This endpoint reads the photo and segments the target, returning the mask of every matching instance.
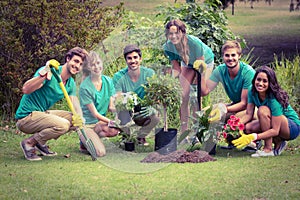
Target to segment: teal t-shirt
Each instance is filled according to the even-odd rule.
[[[256,91],[253,96],[252,91],[251,92],[252,87],[249,88],[248,97],[248,103],[252,103],[253,104],[257,107],[259,108],[261,106],[266,106],[270,108],[273,117],[274,116],[279,116],[283,115],[289,119],[290,119],[296,123],[296,124],[300,125],[300,121],[298,115],[295,111],[289,104],[285,110],[282,106],[273,95],[268,95],[266,99],[264,101],[260,101],[259,97],[257,92]]]
[[[240,61],[240,68],[238,73],[237,76],[233,79],[230,78],[228,70],[226,65],[224,64],[219,65],[212,73],[210,77],[210,80],[217,83],[221,82],[224,88],[226,93],[230,99],[233,103],[237,103],[241,101],[241,94],[243,89],[247,89],[251,86],[252,82],[252,80],[255,74],[255,70],[249,65],[245,63]]]
[[[96,109],[101,115],[106,116],[109,107],[110,99],[115,93],[115,91],[113,83],[111,78],[107,76],[103,75],[102,76],[102,85],[101,90],[97,90],[92,82],[90,78],[90,76],[86,77],[82,83],[81,83],[79,92],[80,98],[80,103],[83,114],[83,116],[86,120],[86,124],[94,124],[98,122],[98,119],[93,116],[89,110],[86,105],[89,104],[93,103],[94,104]]]
[[[39,89],[29,94],[24,94],[21,99],[20,103],[15,115],[15,118],[18,119],[24,118],[34,111],[39,111],[43,112],[47,110],[52,107],[55,103],[64,98],[64,95],[56,79],[52,76],[51,80],[47,80],[47,78],[44,82],[44,85]],[[71,76],[66,82],[65,86],[66,90],[70,97],[71,96],[76,96],[76,84],[73,78]],[[34,77],[39,76],[39,72],[43,67],[39,68],[34,75]],[[62,66],[59,66],[59,68],[57,72],[60,74],[62,70]]]
[[[214,55],[210,47],[209,47],[204,43],[197,37],[191,35],[187,35],[188,40],[189,52],[189,60],[188,67],[193,67],[193,63],[197,60],[198,57],[204,56],[205,62],[206,64],[210,63],[214,61]],[[163,45],[163,48],[166,55],[169,59],[170,61],[175,60],[182,61],[182,57],[179,54],[174,44],[172,44],[172,42],[168,40],[166,44]]]
[[[145,93],[144,89],[142,85],[147,83],[147,79],[148,77],[152,77],[154,74],[155,73],[153,69],[148,68],[141,66],[140,69],[140,76],[137,82],[133,82],[130,78],[127,72],[128,72],[128,67],[122,69],[116,73],[115,73],[113,77],[113,81],[115,88],[116,92],[124,92],[122,93],[131,92],[135,92],[138,96],[139,98],[143,99],[145,94]]]

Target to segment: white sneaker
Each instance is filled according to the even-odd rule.
[[[257,150],[256,153],[251,155],[251,157],[263,157],[270,156],[274,156],[274,152],[273,151],[267,152],[266,152],[262,150]]]

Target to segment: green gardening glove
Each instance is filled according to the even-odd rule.
[[[232,141],[232,142],[238,149],[242,149],[242,148],[247,146],[248,145],[253,141],[257,139],[257,135],[256,133],[248,134],[247,135],[242,132],[244,131],[240,131],[241,137],[240,137],[237,139]]]
[[[156,109],[150,106],[146,106],[148,107],[141,107],[140,111],[139,112],[135,112],[133,116],[133,119],[138,118],[144,118],[149,117],[157,113]]]

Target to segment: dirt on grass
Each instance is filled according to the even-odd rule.
[[[153,152],[151,153],[140,162],[147,163],[156,163],[160,162],[169,163],[188,163],[186,162],[193,163],[199,163],[212,161],[216,161],[216,159],[209,155],[207,152],[199,150],[196,150],[192,152],[189,152],[185,150],[181,149],[182,150],[177,150],[169,154],[165,155],[160,154],[157,152]]]

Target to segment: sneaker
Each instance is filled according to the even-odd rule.
[[[55,156],[58,154],[55,152],[50,151],[48,146],[46,145],[42,145],[38,143],[37,143],[35,147],[36,147],[37,150],[44,156]]]
[[[149,144],[146,140],[145,138],[137,138],[138,144],[138,145],[145,146],[149,146]]]
[[[279,156],[285,149],[287,146],[287,141],[282,141],[278,149],[274,149],[274,154],[275,156]]]
[[[257,151],[258,150],[260,150],[263,145],[263,144],[262,140],[258,140],[256,141],[255,142]]]
[[[222,146],[219,148],[224,149],[231,150],[237,148],[233,145],[231,144],[228,144],[228,146]]]
[[[261,157],[274,156],[274,152],[273,151],[267,152],[266,152],[262,150],[257,150],[256,153],[251,155],[251,157]]]
[[[26,159],[30,161],[35,161],[42,160],[42,158],[36,155],[36,152],[34,147],[32,147],[28,149],[27,149],[25,144],[25,140],[23,140],[20,144],[21,147],[23,152]]]

